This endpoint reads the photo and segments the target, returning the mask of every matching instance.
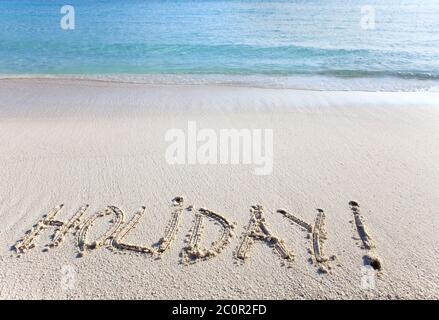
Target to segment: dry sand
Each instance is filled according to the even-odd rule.
[[[238,299],[357,298],[439,298],[439,93],[320,92],[221,86],[160,86],[60,79],[3,79],[0,85],[0,298],[89,299],[158,299],[189,299],[234,298]],[[185,128],[191,119],[201,128],[268,128],[274,130],[274,166],[272,175],[254,175],[253,165],[170,165],[165,160],[165,132],[172,128]],[[80,223],[110,205],[117,207],[113,216],[96,217],[86,236],[90,243],[122,220],[116,213],[121,209],[126,225],[137,211],[139,220],[120,242],[152,247],[164,235],[166,227],[180,208],[170,202],[176,196],[184,196],[183,209],[192,204],[195,209],[178,211],[179,229],[174,240],[163,254],[137,253],[119,248],[110,250],[103,245],[79,257],[78,236],[69,231],[59,246],[43,252],[57,226],[48,226],[35,241],[36,246],[18,257],[12,249],[18,240],[55,206],[65,204],[55,219],[67,222],[82,205],[89,204]],[[217,255],[186,265],[179,254],[193,254],[185,238],[195,222],[204,221],[205,230],[188,240],[207,248],[224,233],[226,238]],[[379,257],[382,271],[365,269],[363,257],[368,254]],[[207,218],[210,211],[223,215],[228,221],[215,224]],[[250,225],[263,239],[245,238],[245,228]],[[269,244],[267,233],[285,241]],[[249,224],[251,205],[262,205],[253,209],[254,222]],[[248,250],[239,244],[248,240],[254,242]],[[239,259],[239,250],[245,250],[246,260]],[[198,216],[200,206],[209,209]],[[222,225],[235,222],[234,229]]]

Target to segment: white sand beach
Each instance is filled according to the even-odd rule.
[[[363,299],[439,298],[439,92],[397,92],[323,91],[256,88],[219,85],[158,85],[86,80],[19,78],[0,80],[0,299]],[[273,169],[271,174],[256,176],[254,164],[170,164],[165,160],[167,131],[173,128],[187,130],[188,121],[195,121],[199,129],[273,129]],[[187,243],[186,237],[197,218],[198,208],[206,208],[237,224],[233,229],[225,227],[227,239],[215,255],[184,264],[180,256]],[[82,230],[90,243],[118,223],[125,227],[141,206],[145,209],[138,222],[123,238],[126,243],[150,247],[164,236],[176,208],[171,202],[177,195],[184,198],[173,239],[164,239],[167,249],[161,254],[142,253],[115,247],[109,238],[78,256]],[[84,205],[89,205],[78,224],[78,230],[68,229],[59,246],[43,251],[56,229],[67,225],[43,223],[44,231],[22,247],[24,252],[17,256],[13,246],[46,214],[63,203],[55,220],[66,222]],[[251,217],[250,207],[261,205],[271,235],[264,234],[246,250],[241,244]],[[194,241],[206,248],[220,238],[223,226],[202,215],[205,228]],[[108,206],[115,206],[108,216],[100,217],[87,230],[82,227],[92,215]],[[368,254],[379,259],[381,271],[364,266],[363,257]],[[287,217],[285,212],[305,221],[303,226],[311,226],[310,233]],[[324,226],[315,222],[318,208],[324,210]],[[350,200],[359,203],[358,221],[355,216]],[[293,259],[283,259],[281,248],[287,249]],[[124,221],[114,215],[116,209],[123,211]],[[322,258],[320,263],[314,243],[316,239]],[[241,249],[249,256],[243,261],[238,256]],[[368,234],[358,235],[363,226]],[[368,240],[373,248],[367,249]]]

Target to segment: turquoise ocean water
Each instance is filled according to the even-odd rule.
[[[263,83],[291,84],[308,83],[332,83],[347,87],[351,85],[403,89],[427,89],[436,87],[439,82],[439,1],[433,0],[295,0],[285,1],[143,0],[72,0],[66,1],[36,0],[0,0],[0,74],[78,74],[110,75],[119,74],[136,74],[145,78],[149,75],[162,79],[205,79],[239,81],[243,79]],[[61,16],[60,9],[65,3],[75,7],[75,30],[62,30],[60,26]],[[360,11],[364,5],[372,6],[375,11],[375,30],[364,30],[359,22],[365,14]]]

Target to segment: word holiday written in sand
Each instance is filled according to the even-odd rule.
[[[84,220],[82,219],[90,205],[84,205],[68,220],[64,222],[54,219],[62,209],[63,205],[55,207],[32,227],[13,247],[18,257],[35,247],[35,242],[42,232],[49,228],[55,228],[50,243],[46,244],[43,251],[48,251],[61,245],[70,231],[76,236],[79,257],[99,248],[106,248],[115,252],[131,252],[141,254],[148,254],[158,258],[168,251],[176,237],[184,211],[193,212],[193,223],[180,254],[182,264],[193,264],[202,260],[207,260],[219,255],[230,242],[233,237],[236,224],[231,222],[221,214],[204,208],[196,210],[191,206],[184,208],[183,197],[177,197],[172,200],[172,210],[162,238],[153,246],[134,244],[127,242],[126,237],[137,225],[145,213],[146,207],[139,208],[130,220],[125,222],[125,213],[116,206],[109,206]],[[279,258],[288,263],[294,261],[294,254],[287,246],[284,240],[276,236],[269,227],[264,215],[264,208],[259,205],[255,205],[250,208],[250,220],[243,233],[234,254],[235,258],[241,261],[248,259],[253,245],[256,241],[267,244]],[[330,261],[335,260],[335,256],[327,257],[324,251],[324,242],[327,238],[325,227],[325,212],[321,209],[317,209],[317,213],[314,223],[309,223],[290,213],[285,210],[281,209],[276,211],[283,215],[288,221],[304,230],[310,240],[310,246],[311,262],[317,266],[320,273],[328,273],[331,269]],[[374,242],[366,228],[364,218],[360,212],[360,205],[352,200],[349,204],[353,215],[352,222],[358,234],[354,239],[361,241],[361,248],[367,251],[363,259],[365,265],[370,265],[376,270],[381,270],[381,262],[376,256]],[[220,226],[221,230],[217,239],[207,248],[202,245],[205,223],[208,219]],[[111,217],[111,226],[101,235],[94,240],[90,240],[88,236],[90,230],[98,220],[104,217]]]

